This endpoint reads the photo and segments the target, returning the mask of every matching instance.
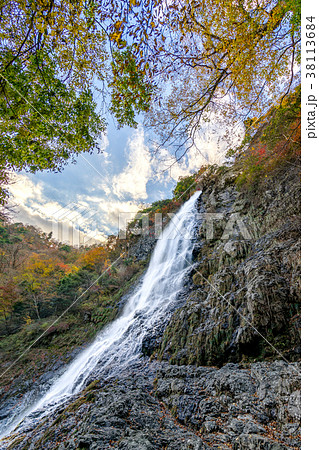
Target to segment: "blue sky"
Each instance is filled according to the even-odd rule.
[[[225,148],[217,145],[217,137],[208,123],[196,141],[199,151],[193,148],[179,164],[174,164],[170,170],[165,170],[175,161],[166,148],[155,156],[142,125],[135,129],[125,128],[118,130],[111,119],[106,133],[101,140],[102,153],[90,155],[86,154],[78,156],[76,164],[70,164],[60,173],[41,172],[36,174],[21,173],[13,175],[13,182],[10,187],[11,195],[11,204],[15,205],[13,220],[37,226],[47,233],[51,231],[56,239],[76,245],[83,243],[89,244],[99,240],[103,241],[108,234],[117,233],[119,212],[134,214],[145,205],[157,200],[171,197],[173,189],[179,177],[187,175],[208,163],[221,163]]]

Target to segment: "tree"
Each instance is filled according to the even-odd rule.
[[[181,200],[186,201],[190,196],[190,195],[196,187],[196,175],[194,174],[192,175],[187,176],[183,177],[180,177],[173,191],[174,198],[178,200],[183,199]]]
[[[1,25],[0,56],[0,146],[0,168],[19,170],[24,169],[32,171],[48,169],[59,171],[68,159],[81,152],[91,152],[98,147],[97,139],[101,131],[105,130],[105,123],[95,111],[96,106],[91,90],[94,76],[104,81],[106,74],[106,66],[105,34],[98,31],[94,19],[94,3],[63,1],[27,1],[3,1],[0,8]]]
[[[0,167],[0,206],[4,209],[0,210],[0,220],[4,220],[7,219],[7,214],[4,208],[7,202],[7,200],[9,196],[8,185],[9,185],[10,177],[8,173],[5,169],[4,167]]]
[[[116,56],[120,55],[120,65],[130,67],[132,56],[147,93],[145,110],[152,106],[146,122],[160,134],[162,147],[173,143],[182,153],[176,156],[181,157],[190,145],[194,144],[196,134],[205,121],[215,120],[236,119],[244,120],[248,117],[258,117],[275,102],[282,100],[299,82],[299,72],[294,69],[300,61],[300,0],[225,0],[173,0],[169,2],[153,1],[143,2],[133,1],[128,3],[141,5],[141,11],[127,9],[118,13],[111,39],[117,47]],[[132,115],[121,110],[137,95],[134,89],[124,89],[121,80],[123,73],[113,67],[112,96],[117,102],[112,108],[121,118],[121,124],[132,124]],[[133,24],[128,18],[133,13]],[[125,49],[128,41],[130,52]],[[137,31],[134,21],[141,30]]]
[[[217,115],[221,121],[224,117],[244,119],[251,116],[260,117],[273,103],[284,98],[300,81],[299,72],[294,70],[296,63],[300,62],[300,20],[298,2],[289,1],[219,0],[186,0],[181,2],[172,0],[161,18],[167,23],[163,30],[160,44],[154,40],[155,70],[159,92],[153,99],[152,111],[147,122],[161,132],[162,145],[175,144],[179,150],[193,144],[197,133],[205,121],[209,121]]]
[[[74,87],[85,90],[91,86],[95,75],[103,81],[106,75],[107,50],[105,46],[107,35],[97,23],[96,18],[101,15],[101,8],[102,2],[82,1],[74,2],[70,0],[43,0],[39,1],[33,0],[28,1],[22,0],[6,0],[1,3],[0,11],[1,23],[1,36],[0,47],[1,51],[0,70],[3,75],[19,60],[23,68],[27,69],[30,63],[36,65],[36,73],[41,74],[44,68],[53,61],[58,68],[60,79],[66,81]],[[1,90],[6,83],[3,77],[0,84]]]
[[[21,223],[12,223],[0,222],[0,273],[7,273],[11,271],[19,270],[32,253],[49,249],[54,250],[54,241],[47,234],[32,226],[24,225]]]
[[[138,65],[131,47],[127,47],[122,51],[118,50],[113,52],[112,71],[112,77],[109,85],[111,89],[111,105],[110,110],[116,118],[120,127],[126,125],[136,127],[137,123],[135,119],[138,112],[149,111],[152,92],[153,88],[151,82],[146,80],[146,72],[141,68]]]
[[[15,304],[20,300],[20,296],[14,283],[10,280],[11,281],[5,281],[0,287],[0,314],[4,321],[8,332],[9,326],[9,322],[13,313]]]
[[[4,328],[9,331],[20,327],[25,317],[42,318],[64,310],[65,302],[60,292],[60,285],[63,280],[78,272],[77,268],[74,263],[79,257],[82,250],[69,246],[60,245],[52,239],[52,233],[47,234],[33,226],[27,226],[20,223],[12,223],[0,222],[0,335]],[[85,276],[82,275],[79,285],[83,286],[89,280],[84,281]],[[90,272],[90,285],[94,279],[95,274]]]
[[[60,171],[64,163],[74,155],[84,152],[91,152],[98,147],[97,138],[105,126],[104,122],[95,111],[95,104],[91,92],[83,90],[79,93],[73,88],[60,81],[56,76],[57,68],[46,59],[47,65],[43,67],[40,76],[36,69],[40,55],[38,54],[36,58],[30,57],[27,69],[23,67],[20,60],[16,60],[6,71],[6,77],[8,81],[2,88],[2,96],[0,96],[0,141],[1,145],[0,160],[0,167],[4,167],[17,170],[26,169],[32,172],[45,169]]]
[[[95,84],[102,94],[111,98],[109,109],[116,117],[120,126],[125,125],[135,126],[137,114],[151,110],[147,123],[159,132],[163,145],[170,143],[184,149],[194,143],[195,136],[204,121],[212,120],[212,114],[236,114],[242,119],[251,116],[258,117],[269,104],[287,95],[299,79],[294,67],[300,56],[300,1],[290,0],[173,0],[169,2],[154,0],[72,1],[46,0],[29,2],[15,0],[3,2],[0,11],[1,24],[0,89],[3,115],[6,106],[5,122],[0,134],[4,149],[10,150],[11,166],[18,170],[22,167],[34,170],[48,168],[56,171],[73,155],[81,151],[92,151],[96,146],[96,136],[104,126],[94,111],[95,106],[90,91]],[[26,162],[19,160],[20,143],[25,152]],[[30,103],[35,103],[38,111],[31,110]],[[17,95],[21,88],[24,97]],[[33,153],[39,154],[38,160]],[[57,99],[53,94],[57,90]]]
[[[105,271],[110,263],[108,249],[104,246],[97,246],[90,249],[83,254],[79,259],[77,263],[82,268],[93,271],[100,275],[104,271]]]
[[[20,274],[15,277],[14,281],[19,285],[21,292],[30,302],[37,318],[40,319],[41,315],[41,309],[45,307],[49,309],[48,302],[54,298],[59,281],[68,270],[68,267],[53,258],[42,255],[33,254],[29,259],[25,265],[24,269]]]

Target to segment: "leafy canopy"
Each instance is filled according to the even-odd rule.
[[[296,65],[300,60],[300,10],[298,3],[292,1],[264,0],[185,0],[181,2],[173,0],[162,13],[162,38],[160,45],[155,38],[148,47],[153,46],[153,58],[149,67],[155,71],[158,93],[153,100],[152,111],[147,122],[161,132],[162,144],[170,142],[177,145],[181,142],[190,145],[194,143],[195,135],[205,121],[213,120],[214,116],[235,118],[243,120],[248,117],[259,117],[274,103],[286,96],[298,83],[300,78]]]
[[[95,111],[92,88],[97,86],[104,98],[110,100],[109,107],[120,125],[136,126],[136,115],[149,111],[147,124],[155,127],[161,138],[162,144],[191,145],[204,120],[209,121],[217,114],[244,119],[250,116],[257,117],[272,103],[281,99],[289,93],[300,79],[294,68],[300,59],[300,0],[173,0],[166,2],[155,0],[104,1],[68,0],[5,0],[0,7],[0,104],[2,121],[0,125],[1,163],[17,170],[24,168],[34,171],[46,169],[59,170],[68,159],[82,151],[92,151],[97,148],[96,139],[106,125]]]
[[[152,84],[145,80],[146,71],[138,67],[138,66],[131,47],[128,47],[122,51],[118,50],[113,52],[112,71],[112,78],[109,85],[112,89],[111,94],[111,105],[110,110],[117,119],[119,126],[128,125],[133,127],[137,126],[136,118],[136,113],[149,110],[152,91]]]
[[[97,112],[92,91],[98,86],[103,95],[107,95],[107,85],[112,90],[112,75],[122,56],[115,50],[126,46],[120,39],[120,25],[124,20],[119,18],[125,10],[119,2],[58,0],[8,0],[0,3],[0,165],[5,170],[60,170],[65,163],[81,152],[91,152],[98,148],[98,136],[105,129],[106,123]],[[130,64],[118,73],[120,78],[128,79],[128,89],[124,89],[121,101],[125,101],[123,117],[116,112],[116,98],[114,102],[114,112],[120,123],[127,122],[134,124],[133,111],[145,110],[144,100],[149,98],[142,81],[143,75],[132,57]],[[7,181],[5,177],[1,177],[3,184]],[[122,80],[119,86],[122,90],[123,84]],[[114,50],[114,63],[112,55]]]
[[[1,144],[0,165],[19,170],[26,169],[32,172],[45,169],[60,170],[67,160],[74,155],[84,152],[91,152],[98,147],[97,142],[100,132],[105,128],[105,123],[95,111],[95,104],[92,94],[89,90],[78,91],[73,87],[64,83],[56,76],[57,68],[47,57],[40,76],[36,69],[40,57],[39,53],[36,57],[31,56],[26,70],[18,58],[6,71],[6,77],[8,81],[3,87],[3,95],[0,95],[0,140]]]

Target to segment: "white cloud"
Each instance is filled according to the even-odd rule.
[[[119,201],[105,200],[99,203],[99,207],[104,211],[105,211],[106,215],[104,220],[108,224],[113,228],[117,229],[119,221],[120,214],[125,213],[130,213],[133,215],[137,213],[137,211],[143,208],[142,204],[138,202],[128,201]]]
[[[13,197],[15,202],[23,205],[26,201],[31,200],[35,200],[39,202],[43,201],[43,186],[41,182],[35,183],[31,181],[27,175],[19,174],[15,174],[12,179],[12,183],[9,186],[9,190]]]
[[[88,205],[81,205],[81,201],[77,203],[72,202],[65,206],[45,196],[43,192],[44,187],[42,182],[34,182],[27,175],[21,174],[14,175],[12,184],[9,185],[10,195],[10,203],[13,207],[13,220],[34,226],[38,226],[47,233],[53,232],[53,237],[60,241],[69,242],[75,245],[86,243],[91,239],[91,244],[105,239],[107,235],[102,232],[109,230],[105,226],[103,231],[99,230],[98,222],[91,220],[94,212],[88,213]]]
[[[217,164],[221,164],[224,158],[225,152],[225,144],[220,144],[218,141],[218,136],[214,131],[213,127],[208,123],[196,134],[195,138],[194,147],[191,148],[188,153],[188,166],[193,169],[198,170],[202,165]]]
[[[74,193],[74,201],[64,205],[45,196],[43,192],[44,187],[42,183],[33,181],[26,175],[19,174],[15,178],[15,183],[10,186],[10,190],[12,195],[11,203],[17,205],[14,209],[14,221],[20,221],[28,225],[38,226],[47,233],[53,231],[53,237],[59,241],[70,243],[74,245],[86,244],[105,241],[107,234],[117,232],[121,213],[131,213],[132,218],[137,211],[144,206],[138,201],[123,201],[105,196],[101,197],[92,195]]]
[[[128,163],[126,168],[118,175],[113,177],[113,192],[120,197],[124,194],[129,194],[129,196],[135,200],[143,199],[147,199],[147,183],[149,180],[152,172],[151,167],[151,159],[149,150],[144,141],[144,131],[142,127],[139,127],[133,134],[131,139],[129,139],[127,151],[128,157]]]
[[[164,184],[172,180],[177,181],[181,177],[188,175],[190,173],[190,169],[186,163],[186,159],[177,162],[175,158],[167,149],[163,148],[155,152],[157,153],[153,156],[151,164],[154,171],[154,178]]]
[[[133,132],[126,146],[127,164],[120,174],[115,175],[110,160],[112,144],[112,135],[110,147],[107,133],[101,136],[101,147],[104,151],[100,167],[103,178],[83,178],[83,190],[81,183],[72,184],[72,177],[56,186],[62,186],[62,192],[58,194],[54,183],[46,185],[35,177],[24,174],[15,175],[14,182],[9,188],[12,195],[11,203],[20,205],[16,210],[14,220],[39,226],[46,232],[53,231],[55,239],[69,241],[73,230],[80,229],[79,235],[83,242],[83,236],[90,236],[98,240],[104,240],[107,233],[117,233],[120,213],[129,213],[133,215],[145,206],[141,201],[147,201],[149,193],[155,199],[168,197],[167,187],[171,190],[173,180],[178,181],[179,177],[188,175],[197,170],[203,165],[220,162],[223,157],[226,145],[218,146],[218,140],[221,134],[213,132],[214,120],[209,123],[204,123],[201,131],[196,138],[195,142],[196,146],[188,151],[186,157],[177,164],[174,157],[167,149],[163,149],[155,155],[151,153],[149,148],[145,143],[144,131],[141,126]],[[84,171],[79,170],[76,175],[80,181]],[[151,179],[158,184],[148,183]],[[65,205],[71,198],[72,202]],[[61,236],[61,226],[64,230]]]
[[[239,122],[236,122],[234,118],[232,119],[232,130],[230,134],[227,131],[231,124],[229,123],[226,124],[227,119],[219,112],[211,112],[206,115],[205,121],[201,121],[201,127],[196,133],[194,141],[194,146],[188,151],[188,167],[198,170],[201,166],[215,164],[219,165],[223,163],[225,159],[225,154],[230,147],[238,146],[243,137],[242,132],[242,128]]]

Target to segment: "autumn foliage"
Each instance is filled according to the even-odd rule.
[[[300,160],[301,152],[301,111],[300,107],[301,93],[300,85],[291,95],[286,97],[283,102],[272,108],[267,115],[262,118],[262,123],[258,122],[259,130],[253,137],[249,137],[249,131],[246,132],[246,144],[240,152],[238,158],[241,162],[242,166],[242,172],[237,180],[240,185],[247,185],[252,183],[262,177],[267,177],[277,167],[283,164]],[[248,130],[253,127],[253,123],[249,126]]]
[[[100,275],[110,264],[108,249],[104,246],[97,246],[90,249],[86,252],[81,255],[78,261],[78,264],[83,267],[90,268],[88,269],[95,270]]]
[[[52,237],[31,226],[25,226],[21,224],[10,224],[3,222],[0,226],[0,332],[9,332],[33,321],[57,314],[70,305],[76,296],[92,285],[94,280],[105,271],[105,278],[111,274],[107,271],[114,248],[106,245],[86,248],[77,248],[56,242]]]

